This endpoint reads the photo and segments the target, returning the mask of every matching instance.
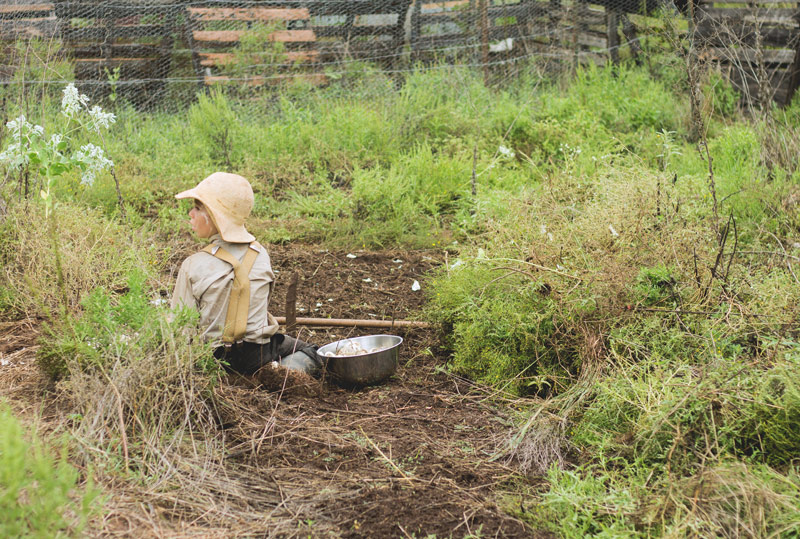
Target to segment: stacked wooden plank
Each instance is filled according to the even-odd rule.
[[[592,54],[591,49],[607,48],[606,13],[604,7],[573,0],[456,0],[433,2],[417,1],[412,8],[410,40],[411,48],[419,58],[448,56],[450,51],[456,54],[464,49],[466,44],[487,49],[489,63],[517,56],[548,52],[570,56],[576,53],[596,61],[602,61],[601,56]]]
[[[313,0],[305,3],[311,14],[311,27],[318,38],[317,48],[323,61],[327,62],[345,59],[374,59],[385,65],[392,64],[396,54],[402,50],[404,43],[404,27],[411,0]]]
[[[62,40],[74,59],[76,80],[83,83],[84,91],[103,94],[113,89],[140,105],[157,99],[164,88],[164,79],[168,77],[171,64],[178,19],[183,10],[181,4],[167,0],[155,5],[138,2],[111,2],[100,0],[56,0],[55,13],[61,23],[60,28]]]
[[[193,2],[187,9],[190,30],[188,34],[196,72],[208,84],[240,79],[246,84],[260,84],[298,78],[318,84],[326,80],[319,66],[347,59],[363,59],[378,60],[390,58],[403,46],[403,25],[410,0],[386,0],[382,2],[367,0],[308,0],[272,2]],[[259,40],[263,42],[263,50],[257,50]]]
[[[695,39],[705,58],[717,63],[748,102],[765,104],[771,99],[780,104],[787,104],[795,93],[800,75],[800,10],[797,2],[788,2],[776,0],[725,0],[724,4],[705,0],[697,7]]]
[[[414,4],[411,19],[410,43],[412,50],[422,53],[428,52],[433,53],[444,52],[469,42],[478,43],[485,39],[494,45],[493,52],[506,52],[513,47],[514,40],[527,39],[537,33],[546,34],[546,32],[537,32],[550,24],[551,3],[537,0],[513,0],[509,2],[494,2],[490,0],[452,0],[434,1],[417,0]]]
[[[316,34],[310,27],[310,11],[303,7],[271,7],[267,4],[255,4],[244,7],[227,6],[216,3],[212,5],[191,5],[187,7],[189,30],[188,35],[192,51],[195,70],[206,84],[234,82],[250,85],[277,83],[297,75],[289,69],[301,63],[314,63],[318,56],[316,49]],[[304,72],[302,78],[315,83],[324,82],[324,74]]]
[[[4,4],[0,6],[0,41],[7,42],[22,38],[27,39],[35,37],[46,38],[54,36],[58,31],[58,22],[54,12],[54,3],[32,3],[28,1],[19,1],[7,0]]]

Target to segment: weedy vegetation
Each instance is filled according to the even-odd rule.
[[[0,519],[0,532],[6,537],[51,537],[73,535],[78,536],[85,528],[89,519],[99,512],[99,491],[94,487],[90,476],[82,478],[82,473],[67,461],[67,444],[62,440],[57,456],[29,429],[24,428],[11,412],[5,402],[0,404],[0,483],[3,487],[0,505],[2,512]]]
[[[81,182],[81,165],[46,174],[34,190],[25,190],[22,163],[6,161],[6,179],[0,189],[9,209],[0,216],[0,313],[7,319],[25,316],[47,318],[37,358],[71,415],[70,461],[93,467],[109,483],[121,476],[187,508],[209,503],[197,487],[223,490],[224,437],[219,427],[220,410],[236,408],[217,389],[219,369],[207,347],[192,339],[192,317],[157,305],[171,285],[169,271],[185,246],[184,210],[171,196],[221,166],[251,179],[257,196],[251,228],[264,241],[317,243],[330,247],[432,249],[447,251],[447,261],[434,276],[424,316],[440,328],[449,372],[491,387],[498,407],[513,402],[521,419],[494,456],[518,467],[518,480],[509,484],[504,508],[533,527],[569,537],[638,537],[665,536],[796,537],[800,532],[800,336],[798,330],[800,231],[800,100],[755,117],[742,113],[736,92],[714,71],[702,72],[699,94],[692,97],[683,67],[668,52],[653,50],[652,66],[582,67],[569,76],[543,78],[535,68],[500,88],[484,86],[481,73],[460,68],[413,71],[399,85],[380,75],[354,80],[346,93],[336,86],[270,93],[258,102],[221,89],[202,94],[186,113],[139,112],[120,99],[114,103],[117,122],[103,140],[119,182],[95,166],[95,182]],[[56,462],[53,482],[30,482],[48,493],[27,496],[61,507],[78,478],[62,458]],[[27,529],[60,530],[65,525],[60,513],[23,505]],[[48,206],[35,199],[45,186],[56,206],[59,252],[52,249]],[[60,116],[56,102],[35,121],[46,127]],[[19,429],[8,412],[2,412],[0,428]],[[700,132],[691,99],[703,103]],[[0,453],[0,474],[9,473],[6,453]],[[25,107],[9,102],[9,120]],[[13,130],[4,132],[3,148],[14,142]],[[89,515],[73,508],[79,527]],[[540,478],[532,488],[525,476]]]

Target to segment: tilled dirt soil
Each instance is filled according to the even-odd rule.
[[[403,336],[398,372],[384,384],[361,388],[343,388],[326,379],[305,389],[279,388],[273,391],[234,384],[220,388],[228,402],[235,402],[237,410],[222,410],[223,420],[232,482],[237,468],[248,471],[250,482],[263,483],[255,510],[263,511],[262,536],[424,537],[432,533],[439,537],[544,537],[498,507],[503,486],[526,480],[499,459],[491,459],[513,433],[513,424],[497,394],[442,371],[446,357],[433,330],[354,330],[350,328],[300,328],[297,337],[320,345],[349,336],[383,332]],[[271,246],[270,251],[278,280],[270,312],[283,316],[286,284],[292,272],[298,273],[297,315],[323,318],[412,319],[421,311],[431,270],[444,262],[442,252],[334,252],[311,246]],[[6,334],[0,349],[3,373],[0,377],[0,395],[15,401],[15,409],[44,408],[34,400],[48,398],[32,362],[37,328],[35,322],[3,323]],[[137,519],[127,518],[124,526],[106,522],[101,534],[127,536],[204,536],[202,517],[194,524],[171,522],[166,512],[141,503],[154,514]],[[218,528],[206,535],[225,536]],[[422,290],[411,290],[417,280]]]

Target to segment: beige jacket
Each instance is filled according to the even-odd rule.
[[[188,257],[180,267],[171,303],[172,308],[186,306],[193,308],[200,313],[200,327],[206,328],[202,335],[207,339],[220,344],[227,315],[227,308],[233,281],[234,273],[231,265],[210,254],[202,251]],[[277,321],[268,312],[269,299],[274,285],[275,277],[267,250],[262,246],[250,273],[250,299],[245,341],[262,344],[268,342],[278,329]],[[243,257],[250,244],[240,243],[228,243],[217,234],[210,238],[213,244],[223,248],[240,261]]]

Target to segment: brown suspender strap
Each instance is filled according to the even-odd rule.
[[[250,283],[249,274],[260,251],[260,244],[253,242],[249,246],[241,262],[223,248],[217,245],[209,245],[202,250],[228,263],[233,267],[234,275],[222,339],[226,343],[232,343],[242,340],[245,336],[249,314],[250,292]]]

